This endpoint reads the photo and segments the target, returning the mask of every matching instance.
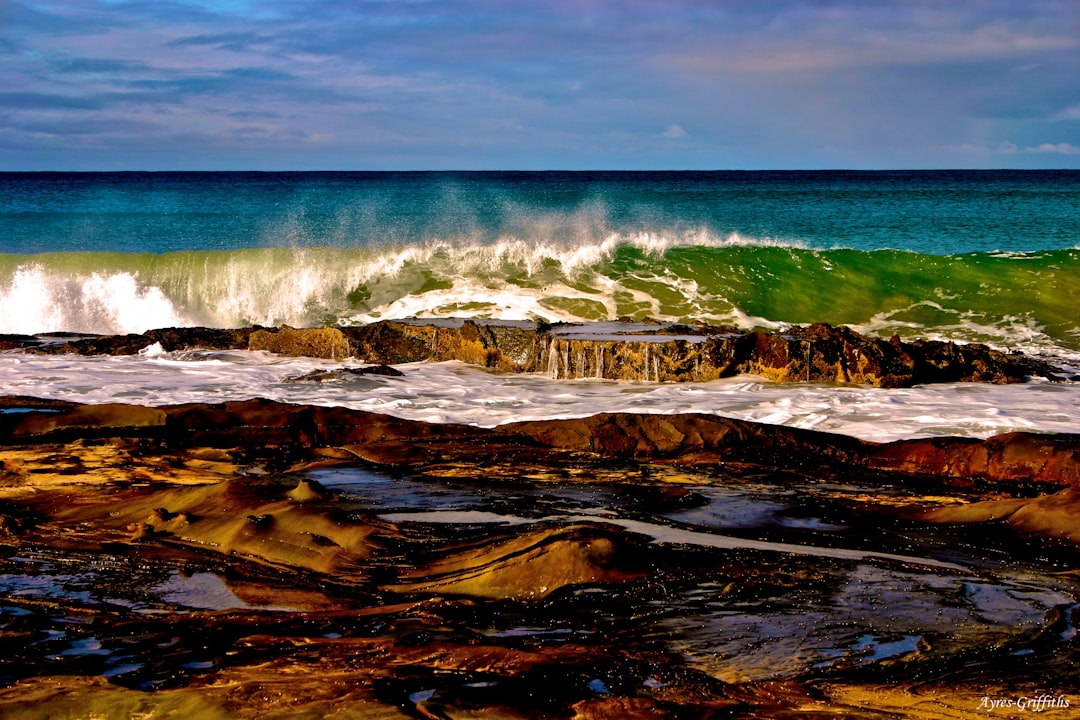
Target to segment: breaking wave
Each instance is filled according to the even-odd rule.
[[[1080,286],[1080,250],[935,255],[896,250],[816,249],[735,235],[720,237],[704,232],[611,234],[597,241],[536,243],[510,238],[484,243],[431,241],[390,247],[305,247],[151,253],[79,252],[0,256],[0,333],[60,332],[123,333],[170,326],[205,326],[354,324],[409,316],[594,321],[623,317],[733,324],[740,327],[769,327],[816,322],[850,325],[864,332],[988,342],[1006,348],[1080,350],[1074,294]]]

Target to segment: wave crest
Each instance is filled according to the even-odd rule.
[[[446,316],[557,321],[610,320],[620,316],[765,327],[822,322],[851,325],[864,331],[986,342],[1009,348],[1041,343],[1080,349],[1080,333],[1071,297],[1080,285],[1080,250],[1001,255],[994,253],[942,256],[900,251],[813,250],[795,244],[675,233],[642,232],[628,235],[611,234],[595,243],[559,242],[530,243],[509,237],[489,243],[430,242],[385,248],[281,248],[164,254],[80,253],[0,257],[0,332],[67,331],[121,333],[174,325],[238,326],[255,324],[304,326],[363,323],[386,318]]]

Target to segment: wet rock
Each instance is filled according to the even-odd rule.
[[[254,351],[262,350],[285,355],[323,358],[339,360],[352,356],[352,346],[341,330],[334,328],[297,329],[285,326],[275,331],[261,329],[251,333],[247,348]]]
[[[574,714],[571,720],[664,720],[678,717],[678,714],[664,708],[655,701],[647,698],[616,697],[618,698],[600,698],[581,701],[573,706]]]
[[[374,375],[388,377],[403,377],[404,373],[397,369],[386,365],[375,365],[358,368],[343,368],[331,370],[313,371],[303,375],[286,377],[281,381],[285,383],[308,382],[321,382],[344,379],[356,376]]]
[[[709,500],[699,493],[684,487],[669,485],[642,485],[627,487],[623,494],[628,496],[632,505],[646,511],[656,513],[669,512],[708,505]]]
[[[318,448],[337,448],[356,459],[380,465],[433,470],[449,463],[560,466],[580,465],[582,452],[595,458],[630,459],[683,467],[736,469],[740,466],[834,476],[853,472],[941,479],[958,488],[975,482],[1030,483],[1052,486],[1080,486],[1080,435],[1011,433],[984,440],[965,438],[935,438],[878,444],[839,435],[700,414],[655,415],[606,412],[585,418],[512,423],[489,429],[450,424],[431,424],[337,407],[303,406],[264,400],[248,400],[211,405],[197,404],[150,408],[118,404],[77,406],[60,412],[28,412],[0,416],[0,440],[10,443],[87,438],[141,438],[170,443],[173,447],[244,448],[250,453],[273,453],[285,460],[288,452],[309,453]],[[228,470],[236,461],[227,456],[219,460],[190,458],[187,469]]]
[[[1028,537],[1039,537],[1060,541],[1075,547],[1080,547],[1080,488],[1067,488],[1056,493],[1030,498],[1011,498],[950,505],[918,513],[914,517],[922,521],[938,524],[956,524],[1003,523],[1021,535]]]
[[[35,347],[41,344],[41,340],[35,336],[16,334],[0,334],[0,350],[5,350],[26,349]]]
[[[139,523],[129,524],[126,528],[131,534],[130,541],[135,542],[146,540],[154,537],[155,533],[155,527],[147,523],[143,522]]]
[[[985,440],[961,438],[935,438],[899,441],[879,446],[870,452],[867,464],[872,469],[916,475],[924,475],[962,479],[971,482],[981,480],[1000,482],[1031,482],[1051,485],[1080,487],[1080,435],[1066,434],[1049,435],[1015,432],[995,436]]]
[[[357,582],[366,575],[356,566],[359,560],[370,556],[380,545],[379,537],[393,537],[395,533],[389,524],[373,518],[358,516],[348,520],[330,515],[318,507],[315,499],[299,503],[289,496],[283,499],[278,484],[245,478],[234,478],[217,484],[182,488],[166,487],[149,492],[133,490],[105,498],[89,497],[74,505],[57,510],[53,515],[58,522],[92,528],[106,535],[111,531],[131,533],[129,540],[163,540],[171,544],[253,559],[278,566],[333,575],[341,583]]]
[[[369,362],[391,364],[410,362],[457,360],[476,365],[512,372],[532,372],[537,366],[537,331],[535,325],[519,323],[486,323],[470,320],[457,321],[384,321],[365,326],[342,328],[355,348],[356,356]]]
[[[451,549],[444,558],[401,575],[403,581],[385,588],[400,593],[439,593],[514,600],[539,600],[570,586],[618,582],[640,577],[641,571],[632,567],[632,546],[623,533],[596,526],[573,525],[558,528],[523,532],[500,542],[489,542],[478,548]]]
[[[454,360],[514,372],[545,372],[556,378],[591,378],[665,381],[704,381],[741,374],[755,374],[777,382],[850,382],[886,387],[905,387],[921,383],[967,381],[1001,383],[1020,382],[1031,376],[1056,378],[1055,369],[1034,359],[994,351],[984,345],[919,340],[908,344],[895,337],[889,340],[866,337],[847,328],[818,324],[775,333],[739,331],[728,327],[669,325],[641,329],[638,323],[604,324],[590,332],[587,326],[511,326],[469,321],[385,321],[358,328],[345,328],[359,357],[372,362],[408,362]]]
[[[0,716],[332,717],[350,712],[364,717],[637,718],[688,717],[966,717],[986,694],[1014,698],[1061,691],[1075,674],[1075,627],[1080,618],[1066,575],[1040,586],[1029,577],[999,585],[1001,608],[988,587],[1013,541],[1003,539],[961,573],[871,557],[860,560],[682,543],[683,524],[654,517],[700,504],[703,492],[661,484],[665,478],[739,492],[738,478],[717,470],[744,463],[770,473],[777,497],[792,493],[787,478],[821,487],[820,506],[800,508],[829,521],[846,478],[851,496],[887,495],[916,477],[944,493],[951,473],[976,471],[1004,477],[1071,477],[1076,436],[1013,435],[982,442],[952,439],[876,445],[838,436],[697,415],[646,416],[611,414],[576,420],[522,423],[493,430],[417,423],[355,411],[254,401],[159,408],[160,416],[118,407],[65,406],[12,415],[0,431],[0,459],[6,479],[0,540],[6,583],[26,579],[40,594],[10,593],[0,607],[5,652],[0,660]],[[425,482],[445,502],[441,478],[469,470],[477,483],[498,478],[511,481],[496,508],[539,520],[512,525],[391,521],[364,496],[367,479],[340,496],[295,470],[330,461],[361,465],[364,453],[394,469],[384,482]],[[1079,490],[959,505],[924,522],[1006,525],[1020,532],[1076,544]],[[843,532],[792,529],[764,522],[731,535],[790,532],[806,549],[869,545],[884,538],[845,520]],[[211,579],[231,603],[206,612],[171,594],[193,578]],[[546,480],[599,483],[593,514],[579,515],[580,485],[562,495],[535,487]],[[918,635],[917,651],[875,659],[862,644],[863,632],[886,645]],[[885,543],[918,544],[909,506],[880,514],[908,522]],[[946,547],[937,535],[920,546],[928,559],[974,552]],[[652,513],[652,527],[677,533],[666,541],[631,533]],[[245,462],[253,457],[279,468],[264,480]],[[709,526],[693,534],[723,539],[728,529]],[[819,664],[820,652],[833,648],[849,655]],[[94,586],[105,568],[119,568],[119,578]],[[1017,601],[1031,604],[1031,614],[1014,615]],[[560,521],[548,513],[571,498]],[[481,503],[495,490],[479,484]],[[617,527],[622,511],[636,524]],[[983,626],[979,613],[1002,616]],[[874,494],[867,484],[893,482]]]
[[[358,327],[209,329],[205,328],[169,328],[136,335],[105,337],[82,337],[60,342],[10,335],[1,342],[33,352],[95,354],[134,354],[157,342],[166,352],[186,348],[263,350],[288,355],[339,359],[354,357],[377,365],[454,360],[508,372],[544,372],[558,379],[589,378],[658,381],[704,381],[741,374],[755,374],[777,382],[850,382],[891,388],[938,382],[1021,382],[1030,377],[1059,378],[1059,370],[1033,358],[993,350],[984,345],[920,340],[905,343],[898,336],[887,340],[860,335],[848,328],[817,324],[771,333],[718,326],[630,322],[572,325],[463,319],[459,320],[391,320]]]
[[[324,499],[327,496],[325,490],[319,482],[311,480],[301,480],[294,489],[287,493],[287,497],[294,502],[313,502]]]
[[[188,349],[227,350],[247,349],[249,336],[259,327],[229,329],[194,327],[149,330],[145,333],[110,336],[79,336],[62,342],[56,337],[48,337],[49,342],[41,342],[27,349],[33,352],[48,354],[113,355],[129,355],[136,354],[157,342],[164,351],[170,352]]]
[[[128,429],[162,427],[166,418],[164,411],[156,408],[114,403],[95,405],[74,405],[59,412],[26,412],[24,417],[0,418],[0,432],[5,430],[13,437],[39,436],[61,431],[93,437],[103,431],[122,428]]]

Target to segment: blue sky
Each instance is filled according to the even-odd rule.
[[[1080,167],[1080,0],[819,0],[672,1],[320,0],[0,0],[0,169],[648,169]]]

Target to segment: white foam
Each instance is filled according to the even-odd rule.
[[[961,383],[889,390],[848,385],[773,384],[748,376],[701,383],[620,382],[590,379],[556,381],[547,376],[499,374],[456,362],[400,365],[405,377],[364,376],[329,382],[281,382],[288,378],[341,365],[311,358],[286,358],[266,353],[241,351],[218,353],[196,351],[158,354],[152,351],[140,356],[115,357],[45,356],[0,353],[0,394],[26,395],[94,403],[125,402],[152,405],[264,398],[287,402],[342,406],[432,422],[454,422],[489,427],[513,421],[582,417],[601,412],[671,413],[688,412],[710,413],[754,421],[840,433],[876,441],[940,435],[956,435],[982,438],[1015,430],[1072,433],[1080,431],[1080,383],[1037,382],[1013,385]]]
[[[47,271],[41,264],[28,264],[16,268],[6,286],[0,288],[0,333],[27,333],[69,331],[109,334],[139,333],[154,328],[191,324],[188,318],[177,309],[160,288],[142,283],[136,275],[126,272],[107,274],[70,275],[54,271]]]

